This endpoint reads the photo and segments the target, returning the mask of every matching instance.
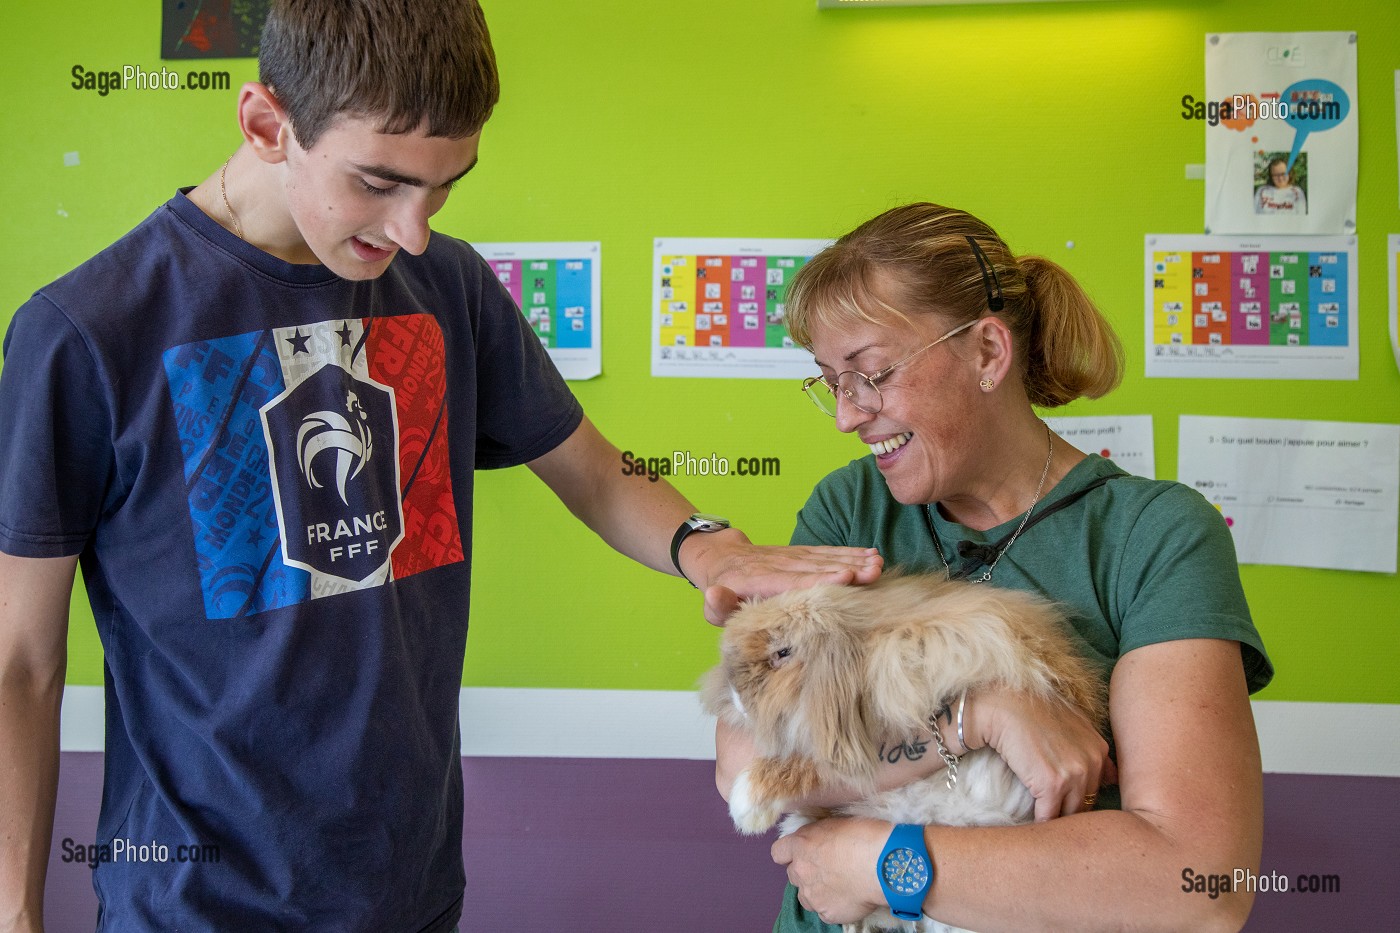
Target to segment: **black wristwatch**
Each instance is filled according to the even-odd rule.
[[[695,587],[681,568],[678,560],[680,545],[692,533],[710,533],[725,530],[731,527],[729,520],[720,516],[702,513],[695,513],[683,522],[677,530],[671,542],[670,555],[674,566],[681,577]]]

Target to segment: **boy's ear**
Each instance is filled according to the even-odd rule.
[[[262,83],[250,82],[244,84],[240,90],[238,102],[239,126],[245,141],[261,160],[269,164],[275,164],[286,160],[289,143],[293,140],[289,118],[270,88]]]

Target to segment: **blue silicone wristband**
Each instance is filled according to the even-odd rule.
[[[928,854],[922,826],[911,824],[898,824],[893,829],[877,861],[877,876],[891,911],[895,917],[905,920],[920,920],[923,915],[923,902],[933,879],[933,866]],[[906,872],[914,871],[914,877],[896,886],[886,877],[886,863],[894,853],[899,853],[906,863]]]

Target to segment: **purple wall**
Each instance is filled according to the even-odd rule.
[[[701,761],[475,758],[462,760],[467,789],[465,854],[468,866],[467,912],[461,929],[569,930],[573,933],[655,933],[767,932],[771,926],[785,876],[768,858],[769,840],[742,839],[731,832],[723,804],[713,790],[712,763]],[[1400,929],[1400,779],[1266,774],[1265,873],[1339,875],[1341,893],[1259,894],[1248,931]],[[92,840],[101,792],[101,753],[66,752],[63,756],[54,839]],[[93,930],[97,906],[86,867],[60,862],[57,843],[50,861],[46,913],[47,933]],[[527,892],[524,877],[558,878],[545,892]]]

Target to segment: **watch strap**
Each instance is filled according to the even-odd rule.
[[[933,868],[924,837],[924,827],[914,824],[896,824],[893,829],[877,861],[877,876],[892,914],[898,919],[915,921],[923,918],[923,902],[933,879]],[[925,871],[922,884],[918,884],[915,890],[902,892],[894,889],[886,878],[885,864],[890,855],[900,850],[909,850],[914,858],[922,860]]]
[[[691,584],[693,588],[698,588],[686,575],[679,565],[679,551],[683,542],[690,534],[698,532],[714,532],[724,530],[731,527],[727,519],[717,516],[695,513],[683,522],[673,536],[670,548],[670,554],[673,565],[681,577]]]

